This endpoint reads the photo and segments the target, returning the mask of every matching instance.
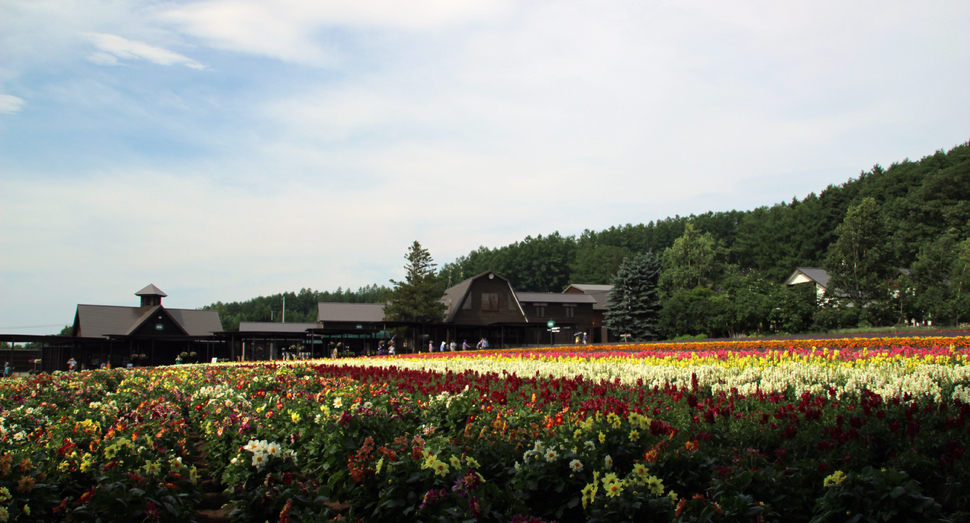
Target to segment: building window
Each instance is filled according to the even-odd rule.
[[[565,316],[568,318],[574,318],[575,316],[575,310],[576,306],[574,305],[566,304],[568,305],[564,305],[565,311]]]
[[[482,311],[499,311],[498,302],[498,293],[482,293],[481,297],[482,301],[481,308]]]
[[[534,308],[536,309],[536,317],[541,318],[545,317],[546,306],[542,305],[538,305]]]

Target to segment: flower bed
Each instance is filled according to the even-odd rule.
[[[101,521],[190,521],[201,495],[193,440],[206,454],[209,474],[222,480],[236,521],[326,521],[341,518],[369,521],[613,521],[630,518],[663,521],[803,521],[968,520],[970,473],[965,452],[970,433],[970,399],[966,341],[949,338],[946,346],[847,349],[848,341],[788,349],[694,345],[694,350],[658,348],[496,351],[302,362],[285,365],[194,365],[142,370],[93,371],[4,381],[0,386],[0,520]]]

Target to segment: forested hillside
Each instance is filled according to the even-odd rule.
[[[696,335],[722,336],[769,331],[798,332],[842,327],[887,325],[905,321],[953,323],[970,320],[970,141],[945,152],[941,150],[916,162],[905,160],[884,169],[878,165],[840,185],[831,185],[817,194],[748,211],[713,212],[583,232],[579,237],[551,233],[497,248],[482,247],[443,266],[437,276],[440,290],[489,269],[509,278],[517,291],[560,292],[570,283],[609,284],[624,261],[650,251],[663,266],[656,284],[657,331],[661,336]],[[286,294],[287,321],[315,321],[317,302],[382,302],[388,299],[390,288],[374,285],[352,291],[318,292],[308,289]],[[206,308],[218,310],[226,330],[236,329],[240,321],[280,321],[283,294],[237,303],[216,303]],[[800,266],[823,267],[832,275],[832,285],[840,288],[838,299],[819,303],[809,288],[786,288],[781,282]]]
[[[891,253],[890,263],[898,267],[911,267],[921,249],[950,229],[961,239],[970,235],[970,143],[964,143],[946,152],[940,151],[917,162],[906,160],[884,169],[878,165],[841,185],[831,185],[816,195],[746,211],[711,212],[684,217],[678,216],[646,224],[619,226],[600,231],[585,230],[579,237],[561,236],[558,232],[495,248],[482,247],[443,266],[441,275],[454,283],[489,269],[508,277],[517,290],[537,292],[559,292],[570,283],[607,284],[624,258],[649,250],[660,254],[684,233],[685,225],[691,222],[698,231],[711,234],[727,251],[730,260],[742,271],[756,270],[769,281],[781,281],[798,266],[821,266],[848,209],[870,196],[879,205],[879,219],[885,223],[885,242]]]

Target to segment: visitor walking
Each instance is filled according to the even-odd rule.
[[[456,342],[453,340],[452,340],[449,346],[449,350],[452,352],[454,352],[456,350],[457,346]]]
[[[440,346],[438,351],[442,353],[445,352],[446,346],[446,342],[444,341],[442,341]]]
[[[4,377],[7,378],[11,376],[12,372],[12,368],[9,362],[4,362]]]
[[[467,340],[463,340],[462,347],[462,351],[466,351],[470,349],[471,347],[467,344]]]
[[[67,363],[69,368],[69,372],[75,372],[77,364],[76,360],[72,357],[67,361]]]

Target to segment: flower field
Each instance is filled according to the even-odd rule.
[[[152,369],[102,370],[7,379],[0,383],[0,521],[199,521],[199,505],[215,484],[223,494],[233,521],[492,521],[496,522],[593,521],[970,521],[970,467],[965,452],[970,436],[970,338],[956,337],[657,344],[433,354],[262,364],[187,365]]]

